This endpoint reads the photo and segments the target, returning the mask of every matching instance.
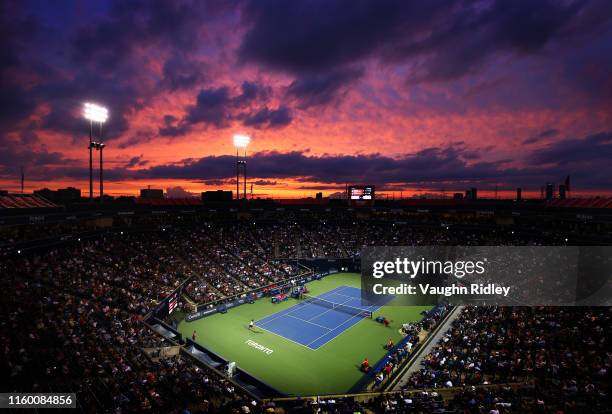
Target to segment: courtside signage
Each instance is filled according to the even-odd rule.
[[[273,350],[250,339],[245,341],[246,344],[251,347],[261,351],[262,352],[268,355],[272,354]]]

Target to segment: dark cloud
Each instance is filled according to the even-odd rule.
[[[548,138],[553,137],[558,135],[560,131],[557,129],[548,129],[543,131],[539,134],[540,139],[541,138]]]
[[[200,123],[213,125],[218,128],[227,127],[230,119],[230,115],[228,111],[228,106],[231,100],[228,87],[224,86],[219,88],[205,89],[201,90],[196,99],[195,105],[188,107],[186,121],[192,124]]]
[[[193,125],[200,124],[217,128],[227,128],[233,120],[240,120],[246,126],[250,126],[258,129],[267,128],[279,128],[289,125],[292,119],[291,112],[288,107],[282,106],[276,109],[270,109],[266,106],[256,108],[269,99],[272,88],[252,82],[246,81],[241,84],[241,93],[232,96],[229,86],[222,86],[215,88],[202,89],[197,96],[195,105],[188,105],[186,109],[187,113],[183,120],[178,120],[173,117],[164,119],[164,125],[159,131],[159,135],[174,137],[181,136],[190,131]]]
[[[396,183],[414,183],[448,181],[459,182],[472,182],[528,176],[534,171],[519,171],[499,168],[498,164],[491,162],[466,163],[463,158],[464,149],[455,146],[444,148],[428,148],[411,155],[400,158],[393,158],[377,154],[350,156],[311,156],[299,151],[285,153],[273,152],[256,153],[249,157],[249,167],[250,175],[258,179],[291,178],[306,182],[310,181],[329,184],[355,182]],[[188,160],[183,162],[153,167],[138,171],[135,178],[171,178],[176,179],[203,180],[208,183],[231,179],[234,173],[231,167],[235,161],[234,157],[229,156],[212,156]]]
[[[265,180],[256,180],[252,182],[253,185],[260,186],[273,186],[277,185],[277,181]]]
[[[233,105],[237,107],[242,107],[247,106],[251,104],[256,101],[267,102],[272,92],[270,87],[261,85],[255,82],[244,81],[241,86],[242,93],[232,99]]]
[[[460,145],[453,145],[443,148],[427,148],[412,154],[397,158],[377,154],[361,155],[313,156],[297,151],[285,153],[273,152],[260,152],[249,157],[249,171],[251,176],[260,180],[287,178],[305,182],[318,182],[322,190],[337,184],[363,182],[374,183],[378,185],[443,185],[448,189],[462,189],[468,186],[477,186],[481,188],[488,186],[535,188],[548,181],[556,182],[570,174],[585,187],[594,188],[601,186],[605,188],[612,186],[612,178],[609,174],[609,161],[612,157],[612,132],[605,132],[578,139],[566,140],[532,152],[527,158],[528,164],[520,168],[505,166],[513,163],[509,160],[467,162],[476,158],[469,153],[475,152]],[[163,178],[201,180],[209,185],[227,185],[235,173],[232,166],[236,158],[229,156],[212,156],[144,169],[135,172],[135,178]]]
[[[82,160],[71,160],[55,149],[42,147],[50,132],[78,146],[87,140],[88,124],[82,119],[81,106],[86,99],[108,106],[111,114],[102,134],[116,148],[125,148],[164,137],[181,137],[196,126],[222,128],[237,123],[254,128],[279,128],[289,125],[302,109],[332,104],[358,82],[367,82],[364,70],[371,70],[377,92],[363,94],[385,112],[384,104],[394,98],[396,83],[385,83],[385,75],[406,77],[410,82],[410,105],[442,112],[447,106],[460,115],[475,108],[507,115],[507,108],[527,113],[534,101],[551,112],[563,105],[567,111],[552,116],[575,115],[580,122],[596,119],[589,127],[609,130],[612,58],[610,37],[612,2],[603,0],[533,1],[528,0],[467,2],[463,0],[410,2],[402,0],[307,1],[262,0],[238,2],[139,0],[90,3],[84,11],[67,2],[49,6],[9,0],[0,3],[0,171],[9,177],[21,164],[38,166],[32,174],[44,178],[88,176]],[[371,181],[389,184],[395,182],[479,182],[541,183],[570,173],[578,183],[611,188],[608,133],[560,141],[559,131],[550,128],[524,140],[525,146],[537,142],[544,147],[524,155],[525,167],[507,167],[513,163],[495,158],[492,146],[476,151],[457,145],[427,149],[398,158],[375,154],[354,156],[311,156],[306,152],[256,154],[252,159],[254,177],[263,180],[284,177],[325,183]],[[162,177],[229,182],[233,174],[231,157],[208,157],[148,168],[135,156],[122,166],[108,171],[108,179]],[[154,126],[129,125],[150,103],[164,101],[173,92],[192,90],[195,95],[182,116],[166,116]],[[287,84],[287,72],[293,80],[282,95],[256,80],[216,87],[217,71],[226,70],[229,80],[241,73],[226,65],[235,55],[258,75],[263,67],[284,73],[278,79],[263,71],[270,84]],[[441,94],[417,83],[451,81]]]
[[[24,145],[30,145],[36,143],[38,140],[38,135],[34,132],[34,128],[31,126],[30,128],[22,130],[19,135],[21,143]]]
[[[114,140],[121,137],[129,128],[129,116],[136,111],[144,107],[146,98],[151,97],[154,91],[141,82],[137,74],[137,65],[135,64],[105,75],[88,68],[82,68],[71,77],[60,76],[48,78],[46,82],[32,91],[33,95],[50,106],[50,112],[43,118],[41,126],[46,129],[70,134],[79,133],[87,134],[89,129],[87,121],[82,118],[82,106],[86,101],[93,102],[108,108],[109,116],[103,127],[103,136],[105,140]]]
[[[244,18],[252,27],[244,36],[239,51],[239,55],[243,61],[256,61],[272,68],[297,73],[301,73],[316,70],[325,70],[366,57],[389,40],[407,15],[407,10],[401,5],[412,4],[425,4],[430,2],[409,2],[393,1],[380,3],[372,1],[336,2],[323,0],[307,2],[287,2],[280,0],[249,1],[244,10]],[[405,20],[406,26],[410,26],[411,20]],[[422,13],[423,18],[430,13]]]
[[[29,116],[35,108],[35,100],[30,96],[26,90],[18,85],[12,84],[13,85],[2,83],[0,89],[0,133],[5,132],[18,124]]]
[[[169,198],[193,198],[197,196],[197,194],[195,193],[190,192],[182,187],[181,186],[178,186],[174,187],[170,187],[166,189],[166,197]]]
[[[25,10],[28,8],[18,2],[4,1],[0,3],[0,136],[16,127],[32,113],[36,106],[36,100],[25,85],[16,80],[27,71],[24,67],[23,50],[28,48],[34,41],[40,30],[41,23]]]
[[[81,18],[71,20],[72,6],[57,5],[58,13],[38,6],[35,10],[24,2],[2,2],[0,9],[0,111],[1,133],[18,127],[20,122],[31,116],[37,105],[46,105],[50,110],[41,122],[42,128],[72,135],[87,130],[81,114],[81,106],[86,99],[109,107],[110,116],[105,128],[105,139],[111,140],[121,137],[129,128],[129,116],[145,106],[158,91],[155,82],[149,82],[155,75],[150,72],[150,66],[142,54],[145,49],[154,53],[145,53],[150,59],[156,55],[169,56],[164,65],[161,84],[165,89],[174,90],[193,86],[202,79],[201,65],[191,56],[208,21],[217,17],[230,6],[217,1],[203,2],[188,0],[169,2],[162,0],[136,1],[112,1],[100,8],[103,12],[87,14]]]
[[[550,138],[554,137],[558,135],[560,131],[556,129],[547,129],[534,136],[528,138],[523,141],[523,144],[527,145],[539,142],[544,139]]]
[[[181,136],[187,133],[191,128],[191,124],[185,121],[180,121],[175,117],[171,115],[165,115],[163,119],[164,125],[158,129],[158,134],[163,137],[174,137]]]
[[[287,91],[287,95],[291,98],[297,99],[299,106],[303,108],[328,104],[336,98],[339,93],[343,92],[345,88],[363,75],[363,69],[346,68],[319,74],[306,74],[293,81],[290,85]]]
[[[612,158],[612,132],[602,132],[579,139],[568,139],[552,143],[541,149],[534,151],[529,158],[531,163],[536,164],[546,164],[567,165],[587,163],[592,163],[593,167],[599,160],[605,160],[609,162]]]
[[[157,135],[150,130],[139,130],[119,143],[118,148],[123,149],[140,144],[149,142],[153,140]]]
[[[198,43],[204,22],[214,15],[213,8],[209,7],[207,2],[192,0],[173,1],[157,0],[135,0],[133,1],[115,1],[111,3],[109,12],[95,21],[84,25],[77,31],[73,41],[72,56],[76,62],[93,64],[100,70],[112,71],[117,64],[129,59],[139,47],[156,46],[166,47],[181,51],[192,50]]]
[[[274,110],[271,110],[265,107],[252,114],[247,115],[243,120],[243,125],[259,129],[264,128],[279,128],[284,127],[290,124],[292,120],[290,110],[286,107],[280,107]]]
[[[25,147],[17,146],[12,143],[0,141],[0,177],[5,178],[14,178],[22,166],[29,170],[28,176],[44,176],[47,168],[55,168],[64,166],[74,164],[75,160],[67,158],[62,153],[54,151],[50,151],[45,147],[35,150]],[[48,178],[54,176],[54,174],[50,174],[45,177]]]
[[[324,191],[331,190],[339,190],[341,187],[337,185],[301,185],[303,186],[298,186],[297,189],[306,190]]]
[[[227,179],[229,180],[221,179],[212,179],[210,180],[202,180],[201,182],[206,185],[209,186],[222,186],[231,184],[235,185],[237,180],[233,179]]]
[[[163,77],[161,84],[163,88],[172,91],[187,89],[195,86],[203,81],[205,77],[204,74],[205,66],[201,63],[184,55],[178,54],[175,53],[165,61],[163,68]]]
[[[612,157],[612,132],[603,132],[578,139],[564,140],[534,151],[525,158],[527,164],[519,168],[512,166],[511,160],[467,162],[472,157],[464,155],[472,151],[458,144],[442,148],[427,148],[415,153],[395,158],[378,154],[356,155],[332,155],[313,156],[297,151],[284,153],[276,152],[260,152],[249,156],[249,173],[257,186],[276,185],[276,179],[285,178],[303,182],[316,182],[316,188],[308,185],[308,189],[325,189],[348,183],[373,183],[379,186],[400,188],[405,185],[433,188],[441,185],[448,190],[459,190],[472,186],[483,188],[538,188],[545,182],[560,182],[569,173],[574,183],[574,188],[591,189],[612,187],[612,177],[609,173],[609,161]],[[104,172],[108,180],[182,179],[202,182],[207,185],[220,186],[233,184],[235,156],[227,155],[188,159],[168,164],[138,169],[112,168]],[[0,165],[8,164],[0,169],[0,174],[5,177],[13,176],[21,165],[37,165],[33,179],[47,179],[51,177],[83,178],[88,174],[85,167],[75,167],[73,160],[67,160],[59,153],[25,151],[20,153],[0,151]],[[140,158],[127,164],[143,162]]]
[[[553,180],[571,173],[574,188],[586,188],[591,189],[612,188],[612,174],[610,174],[610,161],[612,157],[612,131],[593,134],[582,138],[573,138],[551,143],[544,147],[535,151],[529,156],[528,160],[531,165],[543,166],[550,171],[558,171]]]
[[[126,168],[130,168],[139,166],[143,166],[149,163],[148,162],[148,161],[143,159],[143,155],[141,154],[140,156],[136,156],[131,158],[126,164]]]
[[[288,2],[281,0],[251,0],[244,9],[244,16],[251,27],[244,37],[238,53],[243,61],[254,61],[274,69],[295,73],[323,72],[374,57],[382,61],[405,61],[411,58],[412,70],[410,78],[417,81],[454,79],[473,71],[495,54],[504,53],[532,54],[538,51],[555,39],[563,39],[569,32],[574,38],[593,32],[608,22],[610,18],[589,19],[590,24],[585,24],[580,14],[591,9],[581,0],[567,2],[518,0],[509,2],[502,0],[486,2],[442,1],[412,2],[400,0],[381,2],[367,0],[330,2],[325,0],[302,2]],[[598,13],[610,13],[612,4],[598,1]]]

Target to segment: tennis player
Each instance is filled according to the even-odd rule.
[[[249,323],[248,329],[252,331],[253,331],[254,327],[255,323],[254,325],[254,321],[252,318],[251,321]]]

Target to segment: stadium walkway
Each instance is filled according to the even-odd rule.
[[[428,342],[426,346],[420,349],[416,359],[413,362],[403,374],[402,378],[398,381],[396,383],[392,390],[393,391],[400,391],[413,373],[419,370],[422,366],[421,364],[423,360],[430,352],[432,348],[436,345],[449,329],[451,325],[458,316],[464,307],[462,306],[455,306],[449,316],[444,322],[442,326],[437,331],[433,338]]]

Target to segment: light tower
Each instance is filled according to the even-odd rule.
[[[103,194],[104,196],[103,187],[103,150],[105,146],[105,144],[101,142],[100,142],[98,143],[97,144],[97,148],[100,152],[100,169],[99,173],[100,179],[100,203],[104,202],[103,201]]]
[[[99,124],[100,140],[101,142],[102,124],[108,119],[108,110],[101,106],[91,103],[85,103],[83,112],[84,118],[90,121],[89,138],[89,194],[90,202],[93,202],[93,156],[92,152],[94,148],[97,150],[102,148],[105,145],[100,142],[93,142],[93,126],[94,122]],[[102,151],[100,154],[100,196],[102,201],[103,192],[102,159]]]
[[[244,186],[243,197],[245,200],[247,196],[246,188],[247,182],[247,171],[246,167],[247,163],[246,153],[246,149],[250,142],[250,137],[246,135],[241,134],[237,134],[233,136],[233,143],[236,150],[236,200],[240,199],[240,172],[241,166],[243,171],[243,181]],[[239,149],[244,149],[244,155],[242,159],[240,159]]]

